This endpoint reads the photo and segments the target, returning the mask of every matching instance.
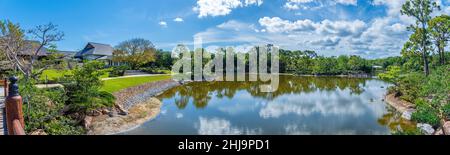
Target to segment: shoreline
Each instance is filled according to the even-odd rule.
[[[160,113],[162,102],[158,99],[154,97],[157,96],[172,88],[183,85],[182,83],[172,80],[163,80],[129,88],[128,88],[112,94],[116,97],[116,102],[115,107],[120,111],[124,111],[128,114],[124,115],[119,115],[117,114],[111,117],[107,114],[96,116],[89,116],[87,125],[87,135],[111,135],[123,133],[137,128],[146,122],[150,121],[157,117]]]
[[[346,78],[368,78],[366,79],[371,78],[377,78],[377,76],[369,75],[316,75],[300,74],[291,74],[291,75],[303,77],[331,77]]]
[[[388,94],[386,96],[385,94],[385,99],[386,103],[391,106],[399,112],[403,114],[404,113],[413,110],[415,110],[415,105],[409,102],[403,100],[395,96],[395,94]]]

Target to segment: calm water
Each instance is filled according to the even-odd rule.
[[[393,115],[388,111],[387,105],[382,100],[388,84],[374,79],[355,79],[345,78],[280,76],[280,89],[273,93],[261,93],[258,88],[261,83],[257,82],[197,82],[172,89],[159,96],[163,103],[162,112],[157,118],[146,123],[140,127],[124,134],[139,135],[152,135],[156,134],[173,135],[233,135],[248,134],[253,135],[257,134],[274,135],[337,135],[341,134],[348,135],[356,134],[361,135],[382,135],[391,133],[389,125]]]

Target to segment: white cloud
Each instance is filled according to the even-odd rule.
[[[178,17],[174,19],[174,22],[184,22],[184,19],[180,17]]]
[[[304,117],[308,117],[312,115],[317,115],[325,117],[334,116],[351,116],[357,118],[363,115],[371,115],[378,116],[382,115],[385,108],[382,104],[374,105],[368,104],[359,97],[354,96],[350,95],[345,95],[350,93],[350,89],[344,89],[346,90],[331,93],[329,92],[325,92],[306,94],[293,94],[283,95],[278,97],[272,101],[268,102],[266,106],[261,109],[259,113],[260,117],[265,119],[274,118],[278,118],[283,116],[292,114]],[[338,100],[342,101],[344,102],[335,102]]]
[[[158,23],[161,27],[165,27],[164,28],[168,26],[167,22],[163,21],[161,21]]]
[[[263,0],[245,0],[245,5],[247,6],[251,5],[255,5],[259,6],[263,4]]]
[[[179,119],[184,117],[185,116],[181,113],[176,113],[176,118]]]
[[[277,17],[263,17],[258,20],[258,24],[246,23],[239,21],[233,20],[217,25],[195,35],[203,37],[204,42],[211,44],[224,43],[236,45],[259,45],[268,43],[275,44],[285,49],[298,50],[316,50],[321,55],[329,56],[346,54],[347,55],[359,55],[368,58],[375,58],[393,56],[398,56],[402,48],[404,42],[408,40],[410,33],[407,29],[409,25],[414,23],[414,19],[400,14],[401,7],[405,0],[398,0],[394,1],[388,0],[374,0],[372,5],[381,5],[386,8],[386,12],[385,16],[377,16],[366,20],[350,19],[333,20],[325,18],[323,21],[315,21],[311,19],[292,20],[284,19]],[[290,0],[287,2],[295,2],[295,4],[319,3],[321,0]],[[450,6],[444,4],[441,11],[434,13],[438,15],[446,12],[450,12]],[[350,5],[357,4],[357,1],[348,1],[346,5]],[[344,1],[335,0],[334,3],[344,3]],[[299,5],[300,8],[304,6]]]
[[[305,9],[309,9],[310,7],[310,5],[316,5],[315,9],[316,8],[319,7],[319,8],[327,6],[333,6],[337,4],[348,5],[352,5],[356,6],[357,4],[357,0],[287,0],[287,1],[283,7],[289,10],[297,10],[302,8]]]
[[[197,6],[194,7],[193,10],[198,13],[198,17],[200,18],[210,16],[214,17],[217,16],[222,16],[227,15],[233,11],[231,10],[241,7],[245,7],[253,5],[255,5],[259,6],[263,4],[263,0],[244,0],[246,1],[238,0],[198,0],[197,2]]]
[[[355,5],[356,7],[357,3],[357,0],[336,0],[337,3],[348,5]]]
[[[278,17],[268,18],[270,17],[264,17],[259,19],[259,22],[261,26],[265,27],[265,29],[269,32],[275,33],[282,32],[301,31],[310,31],[315,30],[316,26],[317,27],[316,23],[315,23],[308,19],[304,20],[300,20],[292,22],[287,20],[284,20]]]
[[[259,20],[260,25],[264,27],[270,32],[275,33],[283,32],[302,31],[308,31],[312,32],[315,31],[321,34],[328,34],[342,36],[358,36],[363,32],[366,27],[366,23],[362,21],[358,20],[352,21],[334,21],[326,20],[317,23],[312,21],[308,19],[294,21],[284,20],[278,17],[268,18],[270,17],[264,17]]]
[[[260,134],[262,133],[262,129],[244,129],[236,127],[233,127],[230,121],[223,119],[215,118],[207,119],[209,118],[200,117],[199,119],[198,132],[199,135],[255,135]]]

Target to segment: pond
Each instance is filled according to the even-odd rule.
[[[375,79],[327,77],[302,77],[285,75],[280,77],[280,88],[274,93],[261,93],[258,88],[263,83],[257,82],[195,82],[169,90],[158,97],[163,103],[160,115],[156,118],[137,128],[122,134],[133,135],[261,135],[384,135],[391,134],[391,128],[397,128],[391,125],[393,115],[383,100],[388,83]]]

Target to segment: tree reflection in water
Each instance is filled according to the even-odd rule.
[[[261,82],[251,82],[247,81],[243,82],[195,82],[168,90],[158,97],[159,99],[175,98],[175,103],[179,109],[185,109],[191,99],[196,108],[202,109],[207,107],[208,104],[212,98],[212,95],[220,99],[227,98],[232,99],[238,91],[246,91],[254,97],[261,98],[270,101],[282,95],[289,94],[312,93],[318,91],[334,91],[338,89],[343,90],[350,89],[350,95],[361,95],[364,91],[364,87],[369,79],[359,78],[322,77],[300,77],[296,76],[282,75],[280,78],[279,89],[272,93],[264,93],[259,90],[260,86],[269,83]]]

